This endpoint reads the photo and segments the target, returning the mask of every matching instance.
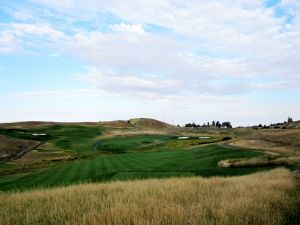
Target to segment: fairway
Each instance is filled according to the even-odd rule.
[[[116,180],[155,178],[190,176],[217,176],[215,175],[227,176],[245,174],[261,170],[267,168],[240,168],[236,169],[232,168],[218,168],[217,163],[221,160],[230,158],[253,157],[262,155],[262,153],[254,151],[242,150],[224,147],[220,145],[213,144],[208,146],[200,147],[192,149],[186,149],[170,151],[143,152],[139,153],[131,153],[116,155],[98,157],[93,159],[70,163],[26,174],[20,174],[0,177],[0,191],[17,190],[21,190],[39,187],[46,187],[66,185],[77,183],[92,182],[100,182]]]
[[[93,127],[73,125],[53,125],[49,126],[27,129],[6,129],[0,128],[0,134],[17,138],[25,139],[43,142],[48,142],[48,146],[38,149],[41,151],[70,151],[80,153],[93,150],[93,146],[95,142],[95,138],[101,134],[102,130],[100,127]],[[36,134],[45,134],[43,135],[35,135]]]
[[[176,137],[169,136],[165,135],[135,135],[133,136],[123,136],[111,138],[109,138],[98,141],[96,150],[103,153],[112,153],[114,154],[125,153],[129,151],[140,151],[147,150],[147,149],[155,147],[155,149],[159,146],[168,141],[170,141],[176,139]]]

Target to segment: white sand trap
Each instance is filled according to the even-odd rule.
[[[197,138],[201,139],[210,139],[212,137],[204,136],[202,136]]]
[[[48,134],[42,134],[44,133],[38,134],[39,133],[35,133],[31,135],[36,136],[44,136]]]
[[[177,138],[182,140],[183,139],[189,139],[191,137],[179,137]]]

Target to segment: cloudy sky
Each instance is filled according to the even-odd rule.
[[[230,120],[235,126],[284,121],[289,116],[300,120],[300,0],[136,0],[84,0],[16,0],[12,1],[0,0],[0,122],[31,120],[90,121],[125,119],[136,117],[149,117],[181,124],[192,121],[201,123],[214,120]]]

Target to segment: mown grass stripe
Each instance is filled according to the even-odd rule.
[[[250,157],[261,155],[262,153],[251,151],[225,148],[218,145],[205,146],[207,147],[171,151],[135,153],[107,156],[103,156],[89,160],[85,160],[78,162],[70,163],[23,176],[12,176],[11,179],[0,177],[0,190],[7,190],[18,187],[23,189],[38,186],[50,186],[63,185],[82,182],[92,181],[92,182],[116,179],[132,179],[154,177],[176,176],[187,175],[194,175],[213,176],[214,174],[229,175],[238,173],[232,169],[223,169],[217,167],[217,162],[222,159],[238,157]],[[256,171],[260,168],[249,168],[244,170],[239,170],[238,174],[248,173],[251,171]]]

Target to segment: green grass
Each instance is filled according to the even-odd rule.
[[[164,135],[137,135],[133,136],[123,136],[111,138],[103,139],[98,142],[97,146],[97,150],[106,153],[125,153],[129,151],[133,151],[146,149],[150,147],[156,147],[168,141],[174,140],[175,137]]]
[[[221,141],[223,136],[219,135],[220,136],[209,136],[212,138],[206,139],[199,139],[198,136],[194,137],[190,137],[189,139],[178,140],[177,137],[171,141],[167,142],[160,146],[160,149],[163,150],[170,150],[174,149],[190,147],[194,147],[197,145],[199,145],[213,143]],[[199,136],[201,136],[200,134]]]
[[[18,138],[46,142],[50,143],[45,147],[40,149],[41,151],[46,150],[52,151],[55,150],[67,150],[76,152],[80,153],[93,150],[93,147],[95,143],[95,138],[100,135],[102,131],[100,127],[75,126],[73,125],[53,125],[49,126],[27,129],[0,129],[0,134]],[[34,133],[41,134],[48,134],[45,136],[33,136]]]
[[[174,177],[185,176],[214,176],[218,175],[227,176],[245,174],[261,170],[267,168],[240,168],[236,169],[228,168],[218,168],[217,163],[221,160],[231,158],[254,157],[262,155],[262,153],[251,151],[228,148],[218,145],[211,145],[188,150],[161,151],[151,152],[131,153],[98,157],[93,159],[70,163],[51,168],[45,169],[25,175],[13,175],[0,177],[0,190],[4,191],[15,190],[21,190],[39,187],[48,187],[72,184],[86,182],[100,182],[117,180],[156,178]]]
[[[178,140],[176,136],[164,135],[145,135],[121,136],[98,140],[96,139],[103,133],[103,128],[99,127],[95,127],[68,125],[52,125],[42,127],[26,129],[8,129],[0,128],[0,134],[17,138],[37,141],[46,142],[48,144],[38,148],[38,151],[42,152],[71,151],[77,153],[103,153],[105,154],[110,153],[117,154],[137,151],[166,150],[170,150],[192,146],[219,141],[221,140],[221,136],[216,136],[206,140],[201,140],[196,137],[192,137],[187,140]],[[44,136],[34,136],[31,134],[48,134]]]
[[[15,165],[10,163],[0,163],[0,171],[4,169],[14,168]]]
[[[137,135],[133,136],[121,136],[110,138],[100,140],[97,144],[96,148],[99,152],[104,153],[112,153],[116,154],[140,151],[164,151],[169,150],[180,149],[197,145],[217,142],[222,140],[222,136],[213,136],[209,139],[199,139],[198,136],[194,137],[190,137],[189,139],[185,139],[179,140],[177,136],[161,135]]]

